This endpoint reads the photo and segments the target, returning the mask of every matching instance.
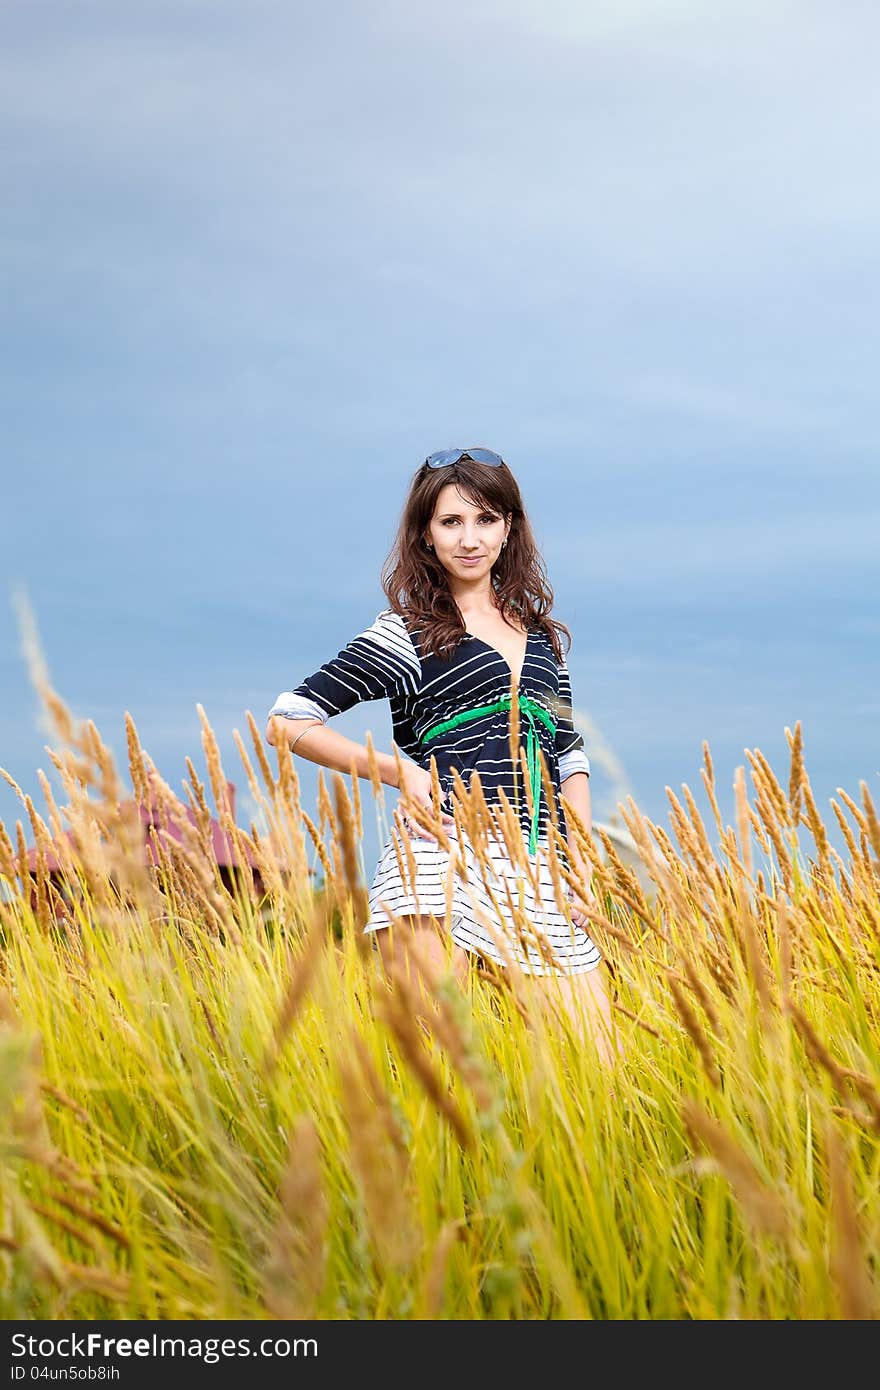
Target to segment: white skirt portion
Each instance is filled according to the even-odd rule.
[[[393,828],[377,865],[369,891],[369,917],[364,930],[370,932],[387,927],[392,916],[419,915],[434,916],[458,946],[504,966],[514,963],[526,974],[583,973],[598,967],[602,955],[583,929],[571,921],[570,913],[559,908],[546,850],[539,843],[536,852],[527,855],[532,873],[514,865],[503,842],[491,834],[486,838],[482,867],[466,832],[449,829],[450,850],[445,850],[427,837],[410,836],[407,845]],[[465,882],[457,865],[463,853],[466,870]]]

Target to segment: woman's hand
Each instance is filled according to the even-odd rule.
[[[433,818],[435,814],[432,799],[432,777],[430,772],[419,767],[414,763],[402,763],[403,779],[399,791],[426,809],[426,813]],[[436,837],[432,835],[422,826],[405,812],[403,806],[399,805],[395,811],[395,818],[399,817],[401,823],[406,832],[413,838],[425,838],[436,842]],[[445,827],[454,828],[455,824],[454,818],[446,812],[441,812],[441,824]]]
[[[600,910],[598,901],[591,885],[591,870],[587,867],[572,862],[571,868],[578,884],[579,892],[567,886],[566,893],[573,922],[589,932],[590,924],[590,919],[586,912],[585,907],[597,912]]]
[[[568,890],[568,898],[571,917],[573,922],[588,932],[590,928],[590,919],[584,909],[580,894],[575,894],[572,890]],[[584,894],[591,909],[598,911],[598,903],[591,889],[585,889]]]

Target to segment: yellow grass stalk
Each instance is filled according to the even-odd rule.
[[[681,860],[670,838],[662,827],[646,818],[648,826],[665,858],[667,866],[667,871],[677,876],[676,881],[680,883],[686,881],[686,874]]]
[[[499,1101],[485,1061],[479,1051],[464,1000],[457,988],[451,990],[446,982],[434,993],[438,1010],[431,1019],[432,1030],[447,1052],[452,1063],[471,1089],[478,1111],[485,1115],[493,1114]]]
[[[42,769],[37,769],[37,775],[48,810],[51,833],[56,853],[60,856],[63,851],[63,842],[67,839],[64,835],[61,817],[61,812],[56,803],[51,785]]]
[[[418,862],[415,855],[412,838],[404,823],[401,805],[395,806],[394,819],[400,846],[406,865],[406,877],[405,881],[416,902],[418,912],[418,896],[417,892],[418,880]]]
[[[478,829],[478,838],[480,845],[486,846],[487,838],[493,822],[493,818],[484,793],[480,776],[478,771],[472,770],[470,776],[467,796],[473,812],[474,822]]]
[[[270,1077],[277,1068],[283,1046],[292,1029],[310,989],[328,942],[328,925],[325,911],[317,901],[299,950],[288,948],[287,959],[288,978],[273,1027],[271,1039],[263,1058],[263,1069]]]
[[[255,803],[266,818],[271,824],[271,804],[265,796],[257,778],[241,734],[237,728],[233,728],[232,734],[235,745],[245,771],[248,787]]]
[[[874,1132],[880,1135],[880,1093],[869,1078],[862,1073],[844,1067],[835,1059],[821,1039],[812,1023],[792,999],[788,997],[785,1010],[790,1013],[808,1055],[825,1070],[845,1098],[848,1093],[847,1081],[851,1081],[868,1107]]]
[[[368,730],[365,737],[365,744],[367,752],[367,763],[369,778],[375,800],[380,806],[384,804],[384,787],[379,770],[372,733]]]
[[[48,931],[52,925],[53,913],[49,887],[49,876],[47,864],[47,854],[52,846],[47,828],[34,807],[30,796],[25,796],[25,804],[35,838],[37,850],[36,857],[36,872],[35,887],[37,919],[42,931]]]
[[[30,1209],[37,1215],[48,1221],[95,1253],[99,1249],[97,1241],[88,1233],[83,1231],[73,1223],[52,1210],[44,1204],[32,1199],[27,1199],[27,1203]]]
[[[751,823],[745,783],[745,769],[740,765],[735,769],[734,784],[735,800],[739,838],[742,856],[742,862],[748,877],[752,881],[754,873],[751,840]]]
[[[491,823],[501,834],[505,849],[514,871],[528,876],[536,893],[539,891],[539,874],[537,866],[530,861],[521,827],[514,808],[503,788],[498,788],[499,801],[493,808]]]
[[[462,1230],[459,1222],[447,1222],[441,1229],[434,1245],[422,1293],[421,1317],[425,1320],[440,1320],[445,1304],[445,1286],[448,1278],[450,1261],[456,1241],[462,1239]]]
[[[140,805],[146,801],[147,789],[146,769],[143,757],[143,753],[134,719],[127,709],[124,714],[129,770],[136,800]]]
[[[205,796],[204,786],[197,774],[191,759],[187,756],[185,761],[190,781],[184,788],[196,819],[202,853],[208,858],[212,851],[211,812]]]
[[[23,894],[29,884],[28,854],[22,821],[16,819],[16,834],[17,856],[16,865],[21,881]]]
[[[475,848],[480,842],[480,827],[475,804],[472,800],[457,768],[453,767],[451,771],[453,804],[456,821],[462,823],[466,834],[471,843]]]
[[[269,794],[270,799],[274,800],[276,789],[276,782],[272,772],[264,744],[264,735],[258,728],[255,720],[251,711],[247,710],[245,714],[252,742],[266,790]]]
[[[866,868],[871,869],[870,859],[868,853],[868,846],[870,842],[867,822],[861,810],[844,789],[838,787],[837,791],[853,815],[860,832],[860,859]]]
[[[531,921],[525,911],[521,894],[519,902],[514,901],[510,881],[505,877],[503,887],[511,917],[512,926],[506,929],[511,930],[528,960],[536,949],[544,964],[554,972],[558,967],[555,955],[544,934],[536,922]],[[499,911],[499,925],[508,926]]]
[[[353,761],[349,770],[351,786],[351,795],[355,826],[355,833],[358,841],[363,839],[363,822],[360,787],[360,779]]]
[[[355,932],[355,941],[358,949],[362,954],[370,948],[362,931],[369,917],[368,893],[360,880],[360,871],[357,852],[359,837],[345,781],[340,773],[334,772],[333,778],[342,854],[344,891],[352,909]]]
[[[806,810],[808,823],[818,850],[820,870],[823,877],[829,886],[833,883],[833,872],[830,861],[828,839],[826,830],[818,812],[813,795],[809,778],[804,770],[802,781],[802,789]]]
[[[305,835],[302,828],[306,821],[306,815],[300,803],[299,780],[288,750],[285,776],[286,780],[284,788],[279,784],[276,792],[274,817],[270,823],[277,826],[276,837],[281,862],[279,866],[283,875],[287,894],[297,900],[308,893],[310,878]],[[325,870],[329,873],[326,851],[321,857]]]
[[[614,1011],[621,1014],[633,1022],[641,1029],[661,1042],[665,1042],[663,1035],[634,1013],[621,1004],[616,999],[611,1001],[611,1006]]]
[[[704,1070],[713,1087],[720,1088],[721,1080],[719,1071],[713,1055],[712,1048],[684,992],[676,980],[673,972],[667,971],[668,984],[680,1018],[685,1030],[695,1046]]]
[[[701,854],[699,842],[680,802],[674,793],[671,787],[667,785],[664,790],[671,807],[670,819],[682,853],[687,856],[695,863],[699,863],[701,859]]]
[[[315,1317],[326,1276],[330,1208],[320,1167],[321,1144],[314,1118],[302,1113],[292,1125],[286,1162],[279,1184],[277,1221],[272,1233],[262,1278],[263,1299],[270,1315],[277,1319],[309,1319]]]
[[[275,751],[278,768],[278,777],[274,793],[276,802],[286,807],[295,805],[298,791],[293,756],[288,739],[281,737],[273,746]],[[319,797],[323,787],[323,781],[319,773]],[[319,798],[319,811],[321,806]]]
[[[221,757],[215,735],[202,705],[197,703],[196,708],[201,726],[201,740],[214,800],[219,820],[225,812],[229,812],[228,790],[222,766]],[[193,768],[188,758],[188,767]],[[196,780],[191,772],[195,785]]]
[[[739,884],[736,891],[736,912],[740,925],[740,937],[743,943],[746,962],[765,1023],[769,1023],[773,1015],[773,999],[769,981],[768,967],[765,958],[766,945],[759,937],[755,918],[749,902]]]
[[[83,1265],[72,1261],[64,1261],[63,1267],[68,1296],[77,1288],[94,1293],[115,1302],[122,1302],[130,1298],[132,1281],[128,1276],[96,1267]]]
[[[858,848],[847,820],[840,807],[836,801],[832,798],[830,803],[842,833],[848,850],[853,861],[858,858]]]
[[[539,745],[538,750],[538,757],[540,769],[541,783],[548,809],[549,825],[555,829],[559,829],[559,813],[561,809],[558,805],[555,788],[543,750]]]
[[[62,742],[74,746],[79,747],[81,743],[81,733],[77,730],[70,712],[59,694],[47,683],[40,682],[38,686],[38,692],[50,716],[50,720]]]
[[[594,873],[612,897],[619,897],[631,906],[638,904],[635,910],[653,925],[651,919],[647,916],[648,907],[643,888],[636,873],[620,859],[613,841],[601,827],[596,827],[596,834],[602,846],[606,862],[604,866],[594,866]]]
[[[749,806],[749,819],[753,830],[764,853],[769,856],[771,850],[771,846],[763,827],[762,821],[757,811]],[[760,870],[758,872],[756,883],[760,880],[763,884],[763,877]]]
[[[702,747],[705,766],[701,770],[701,778],[711,807],[718,832],[722,832],[722,821],[715,793],[715,777],[708,742],[704,740]]]
[[[398,870],[403,887],[408,894],[414,893],[415,884],[411,879],[409,865],[405,859],[403,846],[407,836],[399,816],[395,815],[393,828],[391,834],[391,842],[394,852]]]
[[[318,767],[318,793],[317,797],[318,809],[318,824],[321,828],[321,833],[327,833],[332,846],[339,838],[339,828],[327,787],[327,780],[325,780],[323,767]]]
[[[129,1237],[115,1223],[111,1222],[100,1213],[93,1210],[66,1194],[53,1190],[49,1195],[57,1203],[99,1231],[124,1249],[129,1249],[131,1244]]]
[[[755,785],[760,784],[765,789],[765,793],[771,804],[780,825],[786,827],[791,817],[791,808],[785,794],[768,761],[759,749],[747,750],[746,754],[752,765],[752,774]]]
[[[832,1238],[830,1263],[842,1319],[849,1320],[875,1320],[880,1309],[852,1196],[854,1185],[850,1161],[833,1123],[829,1121],[826,1126],[825,1140],[831,1195]]]
[[[0,818],[0,875],[7,879],[10,885],[14,886],[16,875],[15,852],[5,826]]]
[[[515,673],[511,672],[510,691],[511,703],[509,715],[509,730],[508,745],[513,774],[514,804],[518,814],[520,805],[519,796],[520,738],[520,713],[518,701],[518,684]],[[526,770],[526,785],[528,785],[528,776]]]
[[[96,726],[92,720],[88,720],[86,725],[89,748],[92,756],[100,771],[100,789],[102,797],[110,803],[118,803],[124,795],[124,789],[119,777],[110,748],[104,743]]]
[[[518,761],[523,777],[523,782],[529,817],[531,818],[534,812],[534,796],[532,790],[527,755],[525,747],[520,746],[518,753]]]
[[[713,853],[708,838],[708,834],[692,793],[688,785],[683,782],[682,789],[687,804],[691,827],[697,839],[702,860],[706,864],[711,864],[714,859]]]
[[[758,781],[753,773],[757,792],[757,808],[767,835],[774,850],[786,892],[791,894],[793,887],[793,881],[790,855],[782,835],[780,824],[785,825],[788,819],[788,812],[778,819],[776,814],[777,808],[766,792],[766,784],[763,780]]]
[[[682,953],[681,961],[685,979],[696,996],[716,1035],[720,1037],[722,1033],[721,1023],[707,986],[701,978],[695,963],[687,953]]]
[[[550,826],[547,842],[547,856],[557,910],[564,916],[569,912],[569,904],[564,891],[563,868],[557,848],[555,827]],[[589,901],[589,888],[585,887],[582,893],[582,899]]]
[[[729,1183],[746,1218],[757,1231],[784,1240],[789,1232],[790,1222],[781,1198],[768,1188],[752,1160],[740,1145],[722,1125],[692,1099],[685,1097],[682,1101],[682,1114],[684,1122],[693,1142],[702,1144],[713,1156],[720,1170]]]
[[[880,868],[880,824],[867,784],[861,780],[859,784],[862,796],[865,818],[872,847]]]
[[[364,1037],[356,1029],[349,1029],[349,1039],[352,1052],[357,1057],[362,1081],[367,1088],[388,1141],[396,1152],[402,1171],[411,1163],[412,1155],[392,1106],[391,1100],[374,1064]]]
[[[448,1090],[425,1049],[415,1018],[419,1006],[406,974],[394,963],[391,968],[394,987],[380,993],[377,1000],[378,1012],[392,1033],[404,1057],[437,1111],[449,1124],[462,1148],[468,1151],[473,1151],[475,1141],[471,1126]]]
[[[373,1095],[382,1088],[365,1048],[356,1051],[350,1045],[350,1053],[339,1057],[338,1066],[349,1133],[349,1149],[369,1219],[370,1229],[381,1257],[393,1267],[403,1269],[413,1261],[419,1249],[419,1241],[413,1217],[411,1198],[407,1188],[408,1159],[398,1143],[389,1142],[384,1115],[376,1108]]]
[[[665,790],[671,805],[671,820],[683,854],[690,860],[697,879],[711,899],[714,889],[711,872],[712,856],[707,859],[697,831],[669,786]]]
[[[451,844],[442,823],[441,815],[428,810],[423,804],[417,801],[408,794],[404,794],[401,799],[400,805],[410,820],[427,832],[428,836],[435,840],[439,847],[447,853],[451,851]]]
[[[306,812],[302,809],[301,816],[320,860],[325,875],[329,880],[332,876],[332,868],[319,830]]]
[[[788,801],[790,805],[791,823],[792,830],[797,824],[801,811],[802,789],[802,781],[804,772],[803,749],[801,722],[797,720],[794,735],[786,725],[785,734],[790,747],[791,757]]]

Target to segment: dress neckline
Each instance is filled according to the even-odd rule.
[[[507,667],[510,673],[514,674],[513,669],[503,654],[494,645],[466,630],[465,635],[472,640],[477,642],[488,650],[493,651]],[[535,629],[529,628],[526,634],[526,640],[519,671],[516,675],[517,685],[521,683],[523,673],[529,652],[529,645]]]

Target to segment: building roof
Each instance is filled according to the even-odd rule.
[[[160,802],[155,802],[150,805],[138,805],[137,810],[143,828],[145,857],[152,866],[158,864],[158,851],[153,841],[154,837],[161,840],[168,838],[183,844],[183,832],[178,824],[170,820],[165,829]],[[211,832],[212,850],[219,867],[238,868],[240,864],[232,838],[221,826],[215,818],[211,816]],[[37,846],[28,846],[28,869],[35,872],[37,859]],[[233,820],[235,813],[235,784],[227,780],[226,784]],[[58,857],[50,852],[47,856],[47,867],[50,872],[59,870],[62,866]],[[184,809],[187,821],[195,828],[198,824],[195,814],[190,806],[186,805]],[[249,867],[256,869],[258,862],[245,844],[244,851]],[[66,829],[63,833],[65,839],[72,844],[74,840],[73,832]],[[121,804],[128,806],[136,803],[131,798]]]

